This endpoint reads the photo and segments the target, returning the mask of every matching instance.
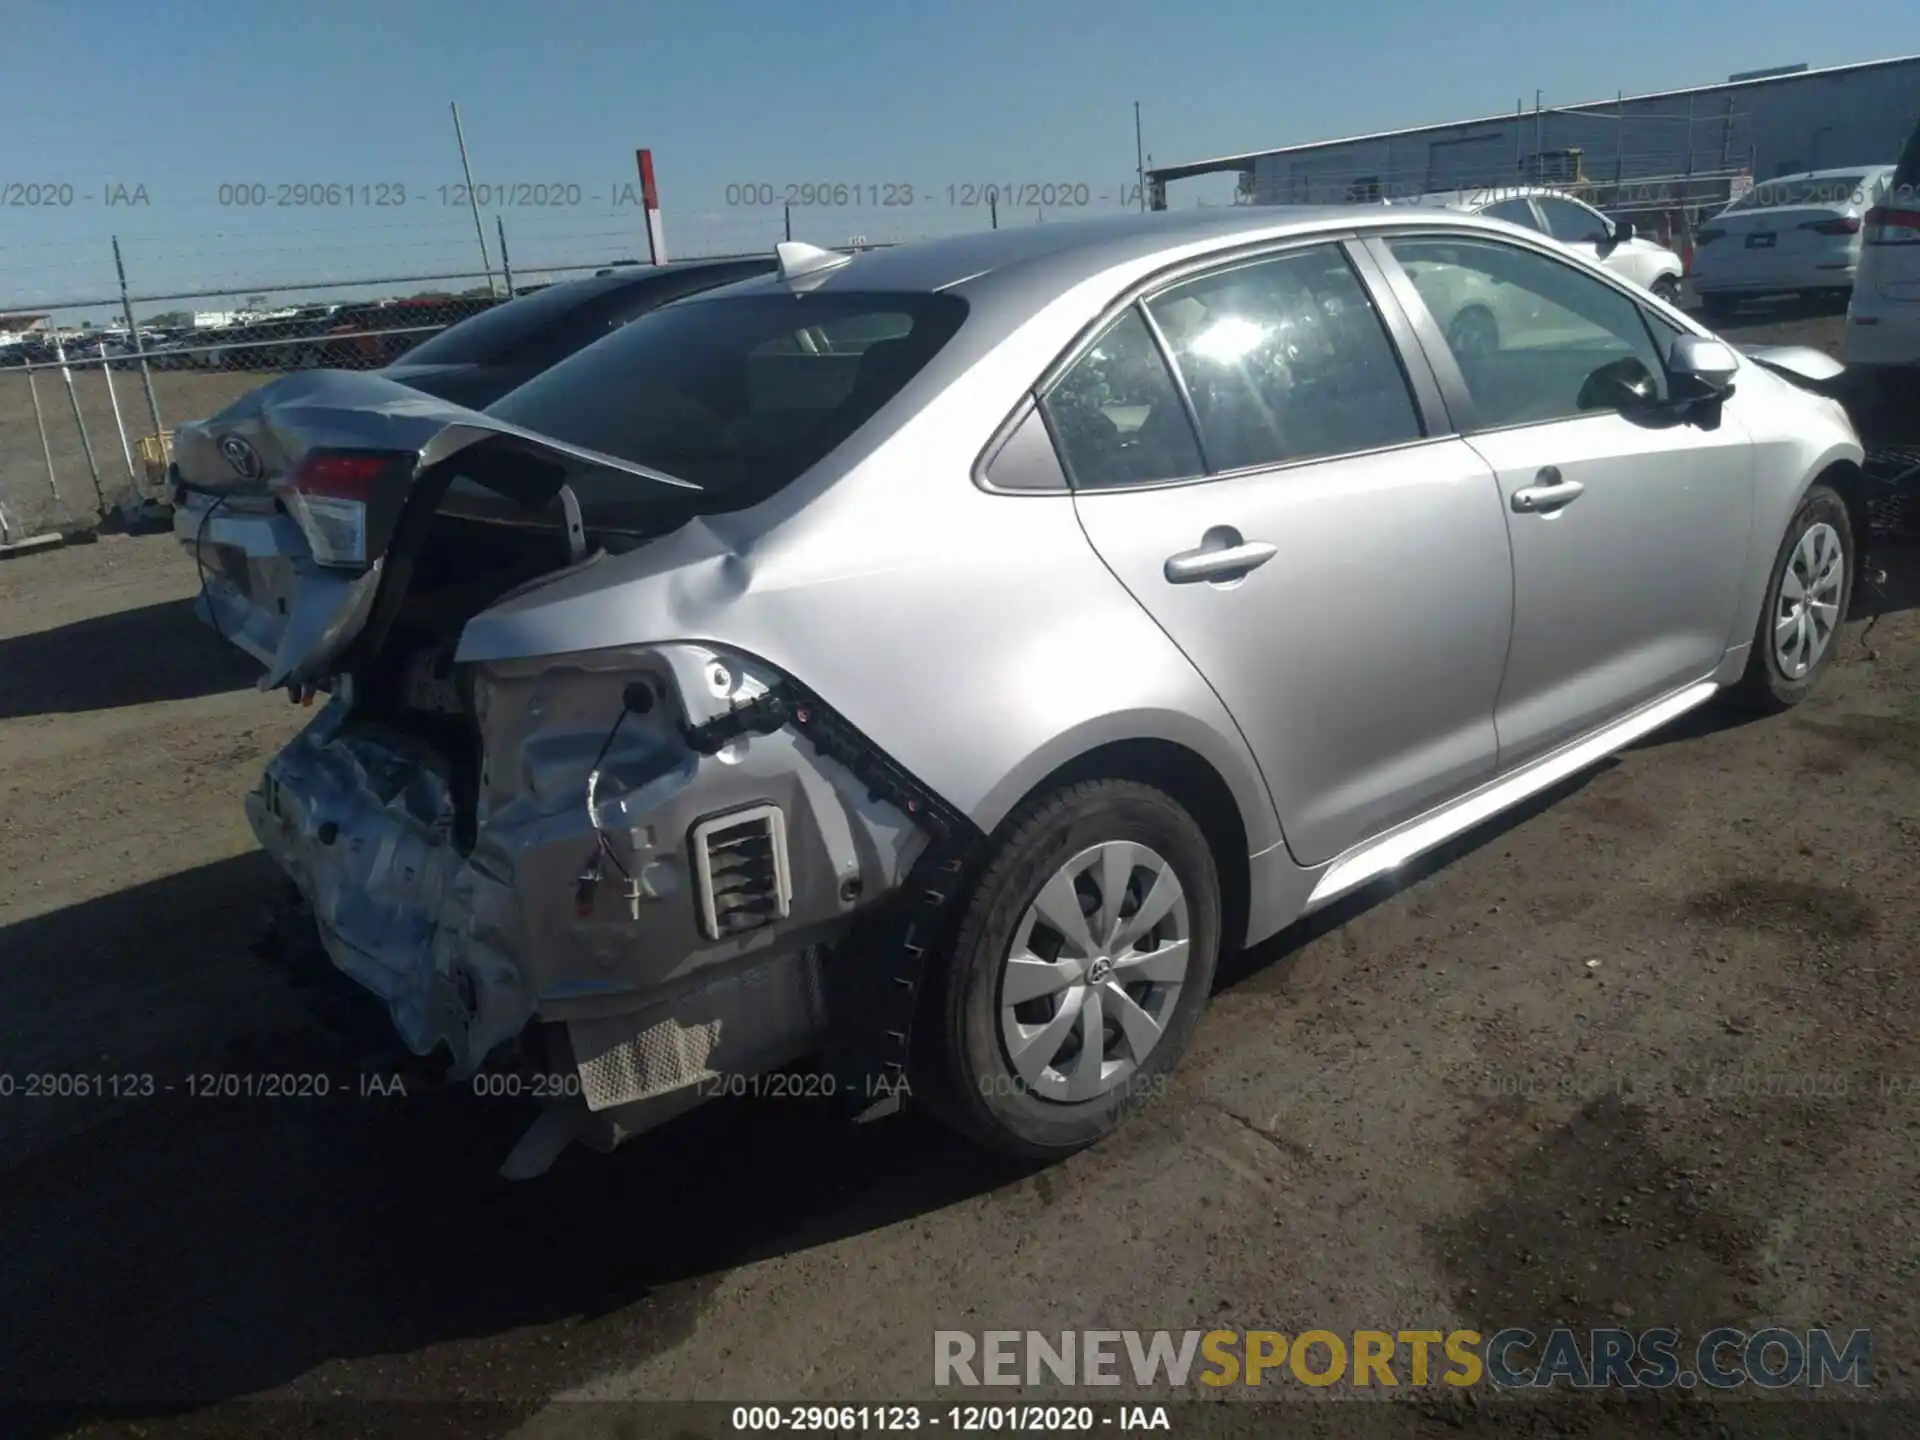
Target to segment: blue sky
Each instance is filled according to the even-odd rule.
[[[0,184],[71,186],[71,204],[0,207],[0,307],[114,294],[110,235],[120,235],[136,293],[368,278],[478,267],[473,218],[450,187],[461,180],[448,102],[459,101],[477,183],[546,185],[560,207],[488,206],[483,216],[490,249],[502,214],[517,272],[646,253],[639,214],[620,187],[634,184],[633,149],[655,151],[670,251],[685,254],[764,248],[781,237],[781,209],[747,204],[741,186],[913,187],[913,206],[835,206],[795,212],[795,236],[827,243],[916,237],[986,223],[985,211],[953,204],[946,187],[985,183],[1085,186],[1090,206],[1122,204],[1135,164],[1132,102],[1142,102],[1147,151],[1161,163],[1503,110],[1543,89],[1549,105],[1713,81],[1761,65],[1841,63],[1920,49],[1909,0],[1849,0],[1844,26],[1804,0],[1619,0],[1581,12],[1532,0],[1372,1],[1320,7],[1126,0],[838,0],[614,4],[567,0],[171,0],[5,0],[9,79],[0,122]],[[334,204],[259,208],[220,201],[296,185],[341,186]],[[1225,202],[1231,182],[1175,186],[1173,203]]]

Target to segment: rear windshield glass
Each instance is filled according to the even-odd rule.
[[[555,285],[499,305],[452,326],[407,351],[405,364],[489,364],[547,327],[562,322],[578,310],[606,296],[608,287],[590,282]]]
[[[648,466],[701,486],[700,510],[739,508],[773,493],[832,451],[922,369],[959,328],[968,307],[956,296],[920,292],[791,294],[785,292],[697,298],[652,311],[526,383],[489,407],[489,413],[547,435]],[[616,498],[597,492],[608,486],[629,490],[645,483],[612,474],[596,485],[590,476],[574,486],[584,506]]]
[[[1758,184],[1744,196],[1728,207],[1727,213],[1792,206],[1845,206],[1871,204],[1873,197],[1867,193],[1867,177],[1864,173],[1780,180]]]

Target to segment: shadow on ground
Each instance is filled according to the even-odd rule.
[[[9,1238],[0,1295],[10,1334],[0,1353],[0,1393],[11,1397],[7,1434],[47,1434],[91,1420],[149,1419],[285,1386],[296,1399],[330,1400],[329,1361],[357,1357],[355,1393],[380,1392],[383,1356],[403,1397],[443,1401],[543,1394],[683,1341],[729,1268],[898,1222],[1018,1179],[928,1125],[909,1120],[858,1129],[825,1102],[718,1101],[608,1156],[572,1151],[543,1179],[509,1186],[493,1173],[534,1112],[529,1101],[477,1097],[470,1088],[409,1081],[407,1094],[368,1094],[332,1016],[285,1034],[235,1036],[221,1058],[155,1076],[155,1094],[70,1114],[60,1137],[0,1176],[0,1234]],[[233,926],[225,911],[241,892],[260,898],[262,857],[250,854],[0,929],[0,956],[40,971],[64,954],[117,948],[117,958],[90,971],[119,973],[198,964],[198,936]],[[196,1074],[327,1076],[325,1098],[195,1098]],[[530,1408],[505,1405],[459,1421],[460,1434],[501,1433]],[[83,1103],[15,1097],[0,1102],[0,1133],[26,1123],[19,1107]],[[393,1433],[416,1433],[423,1417],[393,1408]],[[387,1422],[370,1406],[355,1415],[356,1434]],[[291,1424],[298,1405],[268,1407]]]
[[[83,712],[193,698],[251,687],[261,672],[258,664],[196,620],[191,599],[181,599],[108,614],[24,635],[0,639],[0,720],[45,714]]]

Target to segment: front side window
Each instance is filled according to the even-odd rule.
[[[1478,428],[1485,429],[1555,420],[1617,408],[1627,386],[1652,403],[1667,396],[1665,370],[1639,307],[1630,297],[1573,266],[1517,246],[1470,238],[1402,237],[1386,241],[1446,338],[1473,401]]]
[[[1198,443],[1164,359],[1137,307],[1126,310],[1049,391],[1043,404],[1074,488],[1082,490],[1121,487],[1193,477],[1205,472]]]
[[[1555,196],[1539,196],[1535,202],[1552,238],[1566,244],[1606,244],[1608,239],[1607,224],[1599,213],[1579,204]]]
[[[1327,244],[1233,267],[1185,282],[1148,300],[1147,309],[1161,329],[1193,403],[1207,460],[1213,470],[1234,470],[1370,450],[1418,439],[1422,433],[1413,399],[1384,325],[1340,248]]]

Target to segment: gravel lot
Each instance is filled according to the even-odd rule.
[[[1,1394],[23,1403],[7,1434],[577,1434],[608,1413],[568,1399],[930,1399],[934,1328],[1474,1328],[1626,1325],[1871,1327],[1883,1390],[1920,1400],[1920,974],[1911,963],[1920,894],[1920,548],[1883,548],[1887,579],[1816,698],[1787,718],[1740,724],[1697,716],[1421,867],[1394,892],[1342,907],[1233,962],[1172,1094],[1099,1149],[1037,1174],[993,1167],[911,1119],[855,1131],[806,1101],[721,1102],[609,1157],[571,1153],[542,1181],[506,1187],[491,1174],[529,1115],[522,1103],[429,1089],[361,1095],[359,1014],[268,932],[280,882],[250,841],[238,799],[308,713],[251,690],[252,667],[190,619],[194,573],[165,538],[113,538],[0,565],[0,1069],[17,1081],[0,1103]],[[1723,1433],[1728,1407],[1464,1406],[1442,1397],[1367,1411],[1382,1433]],[[197,1075],[329,1073],[325,1099],[196,1098]],[[153,1096],[28,1098],[24,1076],[155,1076]],[[1782,1434],[1833,1434],[1830,1403],[1761,1407]],[[1855,1434],[1911,1435],[1913,1420],[1854,1407]],[[1795,338],[1831,339],[1832,319],[1778,322]],[[18,442],[12,410],[0,408],[7,468]]]

